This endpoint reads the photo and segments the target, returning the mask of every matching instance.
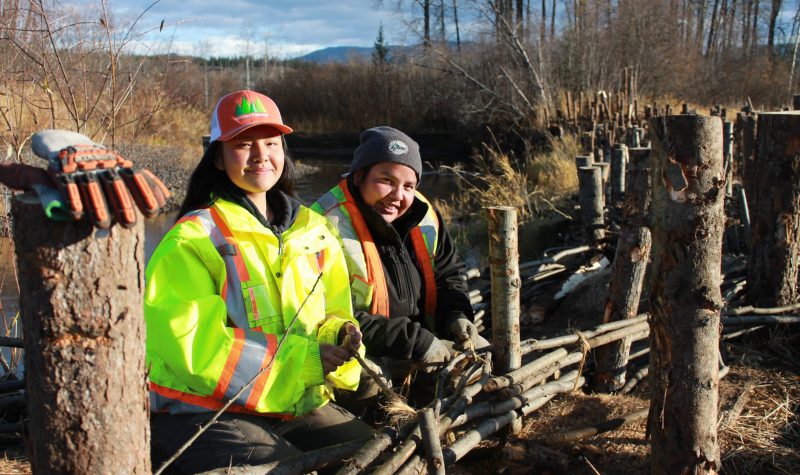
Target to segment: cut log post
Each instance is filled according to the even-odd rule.
[[[734,162],[733,159],[733,122],[723,122],[723,150],[725,174],[725,192],[727,197],[733,197],[733,192]]]
[[[800,112],[764,113],[758,115],[757,148],[755,158],[754,184],[747,191],[751,206],[751,243],[748,261],[747,288],[747,300],[750,305],[768,307],[787,305],[798,301],[798,276],[800,272],[800,175]]]
[[[521,281],[519,271],[518,234],[516,211],[513,207],[487,207],[489,238],[489,259],[491,263],[492,311],[492,341],[494,348],[493,356],[498,372],[503,374],[519,367],[521,363],[520,340],[520,295]],[[511,432],[516,434],[521,428],[521,421],[512,424]]]
[[[605,206],[608,201],[607,196],[609,193],[609,188],[608,188],[610,173],[610,163],[602,162],[597,161],[592,166],[601,169],[601,182],[603,194],[602,195],[602,207],[605,208]]]
[[[594,152],[595,161],[599,163],[605,163],[606,161],[604,151],[601,144],[601,146],[597,147]]]
[[[723,303],[720,289],[721,277],[722,240],[724,225],[724,178],[722,144],[722,122],[720,118],[694,115],[680,115],[654,118],[650,122],[654,145],[652,152],[653,180],[653,277],[650,300],[652,309],[650,374],[652,379],[652,391],[648,429],[651,440],[651,474],[693,473],[698,474],[716,473],[721,467],[717,433],[717,411],[719,380],[718,358],[720,314]]]
[[[580,137],[581,147],[581,152],[592,155],[594,148],[594,131],[590,132],[583,132]]]
[[[141,219],[129,230],[116,225],[108,230],[95,230],[89,222],[54,222],[45,217],[38,200],[26,193],[12,200],[12,210],[23,323],[27,405],[31,464],[34,473],[150,473],[149,420],[145,367],[145,331],[142,306],[144,283],[144,227]]]
[[[796,94],[794,95],[793,96],[793,110],[798,111],[796,110],[800,110],[800,94]]]
[[[625,196],[620,234],[612,267],[609,288],[609,294],[604,307],[603,324],[622,320],[635,318],[637,314],[642,286],[650,255],[651,243],[651,233],[646,223],[649,213],[651,197],[651,177],[649,149],[636,148],[630,150],[630,167],[628,171],[628,181],[630,185]],[[593,390],[601,392],[614,392],[624,387],[627,362],[632,338],[626,338],[613,344],[598,348],[596,356],[598,363],[592,382]]]
[[[740,133],[742,165],[741,175],[743,179],[747,196],[752,199],[755,192],[752,188],[755,184],[755,177],[754,175],[757,170],[755,162],[755,151],[757,120],[757,116],[753,115],[742,115]]]
[[[621,203],[624,198],[626,183],[625,178],[628,159],[628,148],[623,144],[616,144],[611,154],[610,171],[610,201],[612,206],[616,206],[617,204]]]
[[[743,227],[746,247],[749,249],[751,233],[751,222],[748,202],[746,192],[744,186],[738,186],[736,191],[737,197],[737,204],[738,204],[740,220]]]
[[[579,155],[581,156],[576,156],[575,159],[576,166],[579,170],[582,167],[586,167],[591,166],[594,162],[593,156],[589,155]]]
[[[601,242],[605,235],[603,209],[603,193],[601,171],[599,168],[592,166],[579,168],[578,172],[579,180],[579,198],[586,242],[589,246],[596,246]]]

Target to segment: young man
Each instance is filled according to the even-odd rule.
[[[473,313],[469,300],[463,266],[442,220],[427,200],[416,190],[420,180],[422,167],[418,144],[404,133],[391,127],[380,126],[363,131],[348,176],[316,202],[311,208],[325,215],[341,236],[349,272],[356,318],[359,322],[368,356],[375,358],[387,356],[395,359],[422,361],[431,369],[450,358],[451,340],[465,347],[468,341],[477,348],[488,346],[472,322]]]

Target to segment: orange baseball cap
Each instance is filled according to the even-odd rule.
[[[218,140],[223,141],[229,140],[245,130],[258,125],[269,125],[284,134],[290,134],[294,131],[283,123],[280,112],[275,102],[265,95],[249,90],[242,90],[225,95],[218,102],[211,117],[210,142]]]

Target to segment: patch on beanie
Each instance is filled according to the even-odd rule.
[[[400,140],[392,140],[388,145],[388,150],[392,153],[396,155],[400,155],[408,153],[408,145],[404,142]]]

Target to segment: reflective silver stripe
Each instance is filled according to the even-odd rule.
[[[268,349],[268,342],[265,334],[259,332],[251,331],[245,333],[245,340],[240,357],[225,393],[225,400],[231,400],[243,386],[260,371],[266,354]],[[245,406],[254,386],[252,386],[236,399],[235,403]]]
[[[353,280],[356,276],[365,283],[363,285],[351,285],[351,291],[353,299],[354,309],[359,310],[369,309],[371,301],[371,292],[370,290],[372,283],[369,278],[366,259],[361,242],[347,214],[340,206],[336,206],[334,209],[330,210],[326,216],[334,228],[337,229],[341,238],[343,250],[349,273],[352,284]]]
[[[211,409],[191,404],[164,396],[158,394],[154,391],[150,390],[149,393],[151,412],[167,412],[171,414],[188,414],[207,413],[213,411],[213,409]]]
[[[326,214],[334,208],[338,207],[339,203],[338,198],[334,194],[329,191],[319,198],[315,204],[314,207],[315,210],[320,211],[324,214]]]
[[[438,218],[429,201],[420,193],[416,191],[415,196],[428,205],[428,209],[422,220],[418,225],[425,240],[425,242],[431,262],[432,266],[438,241]]]
[[[248,321],[242,286],[233,256],[229,255],[221,255],[226,267],[226,304],[228,316],[237,327],[250,331],[250,326]],[[228,243],[220,230],[216,225],[209,209],[199,209],[186,214],[187,217],[194,216],[198,218],[205,231],[207,232],[212,243],[218,251]]]

